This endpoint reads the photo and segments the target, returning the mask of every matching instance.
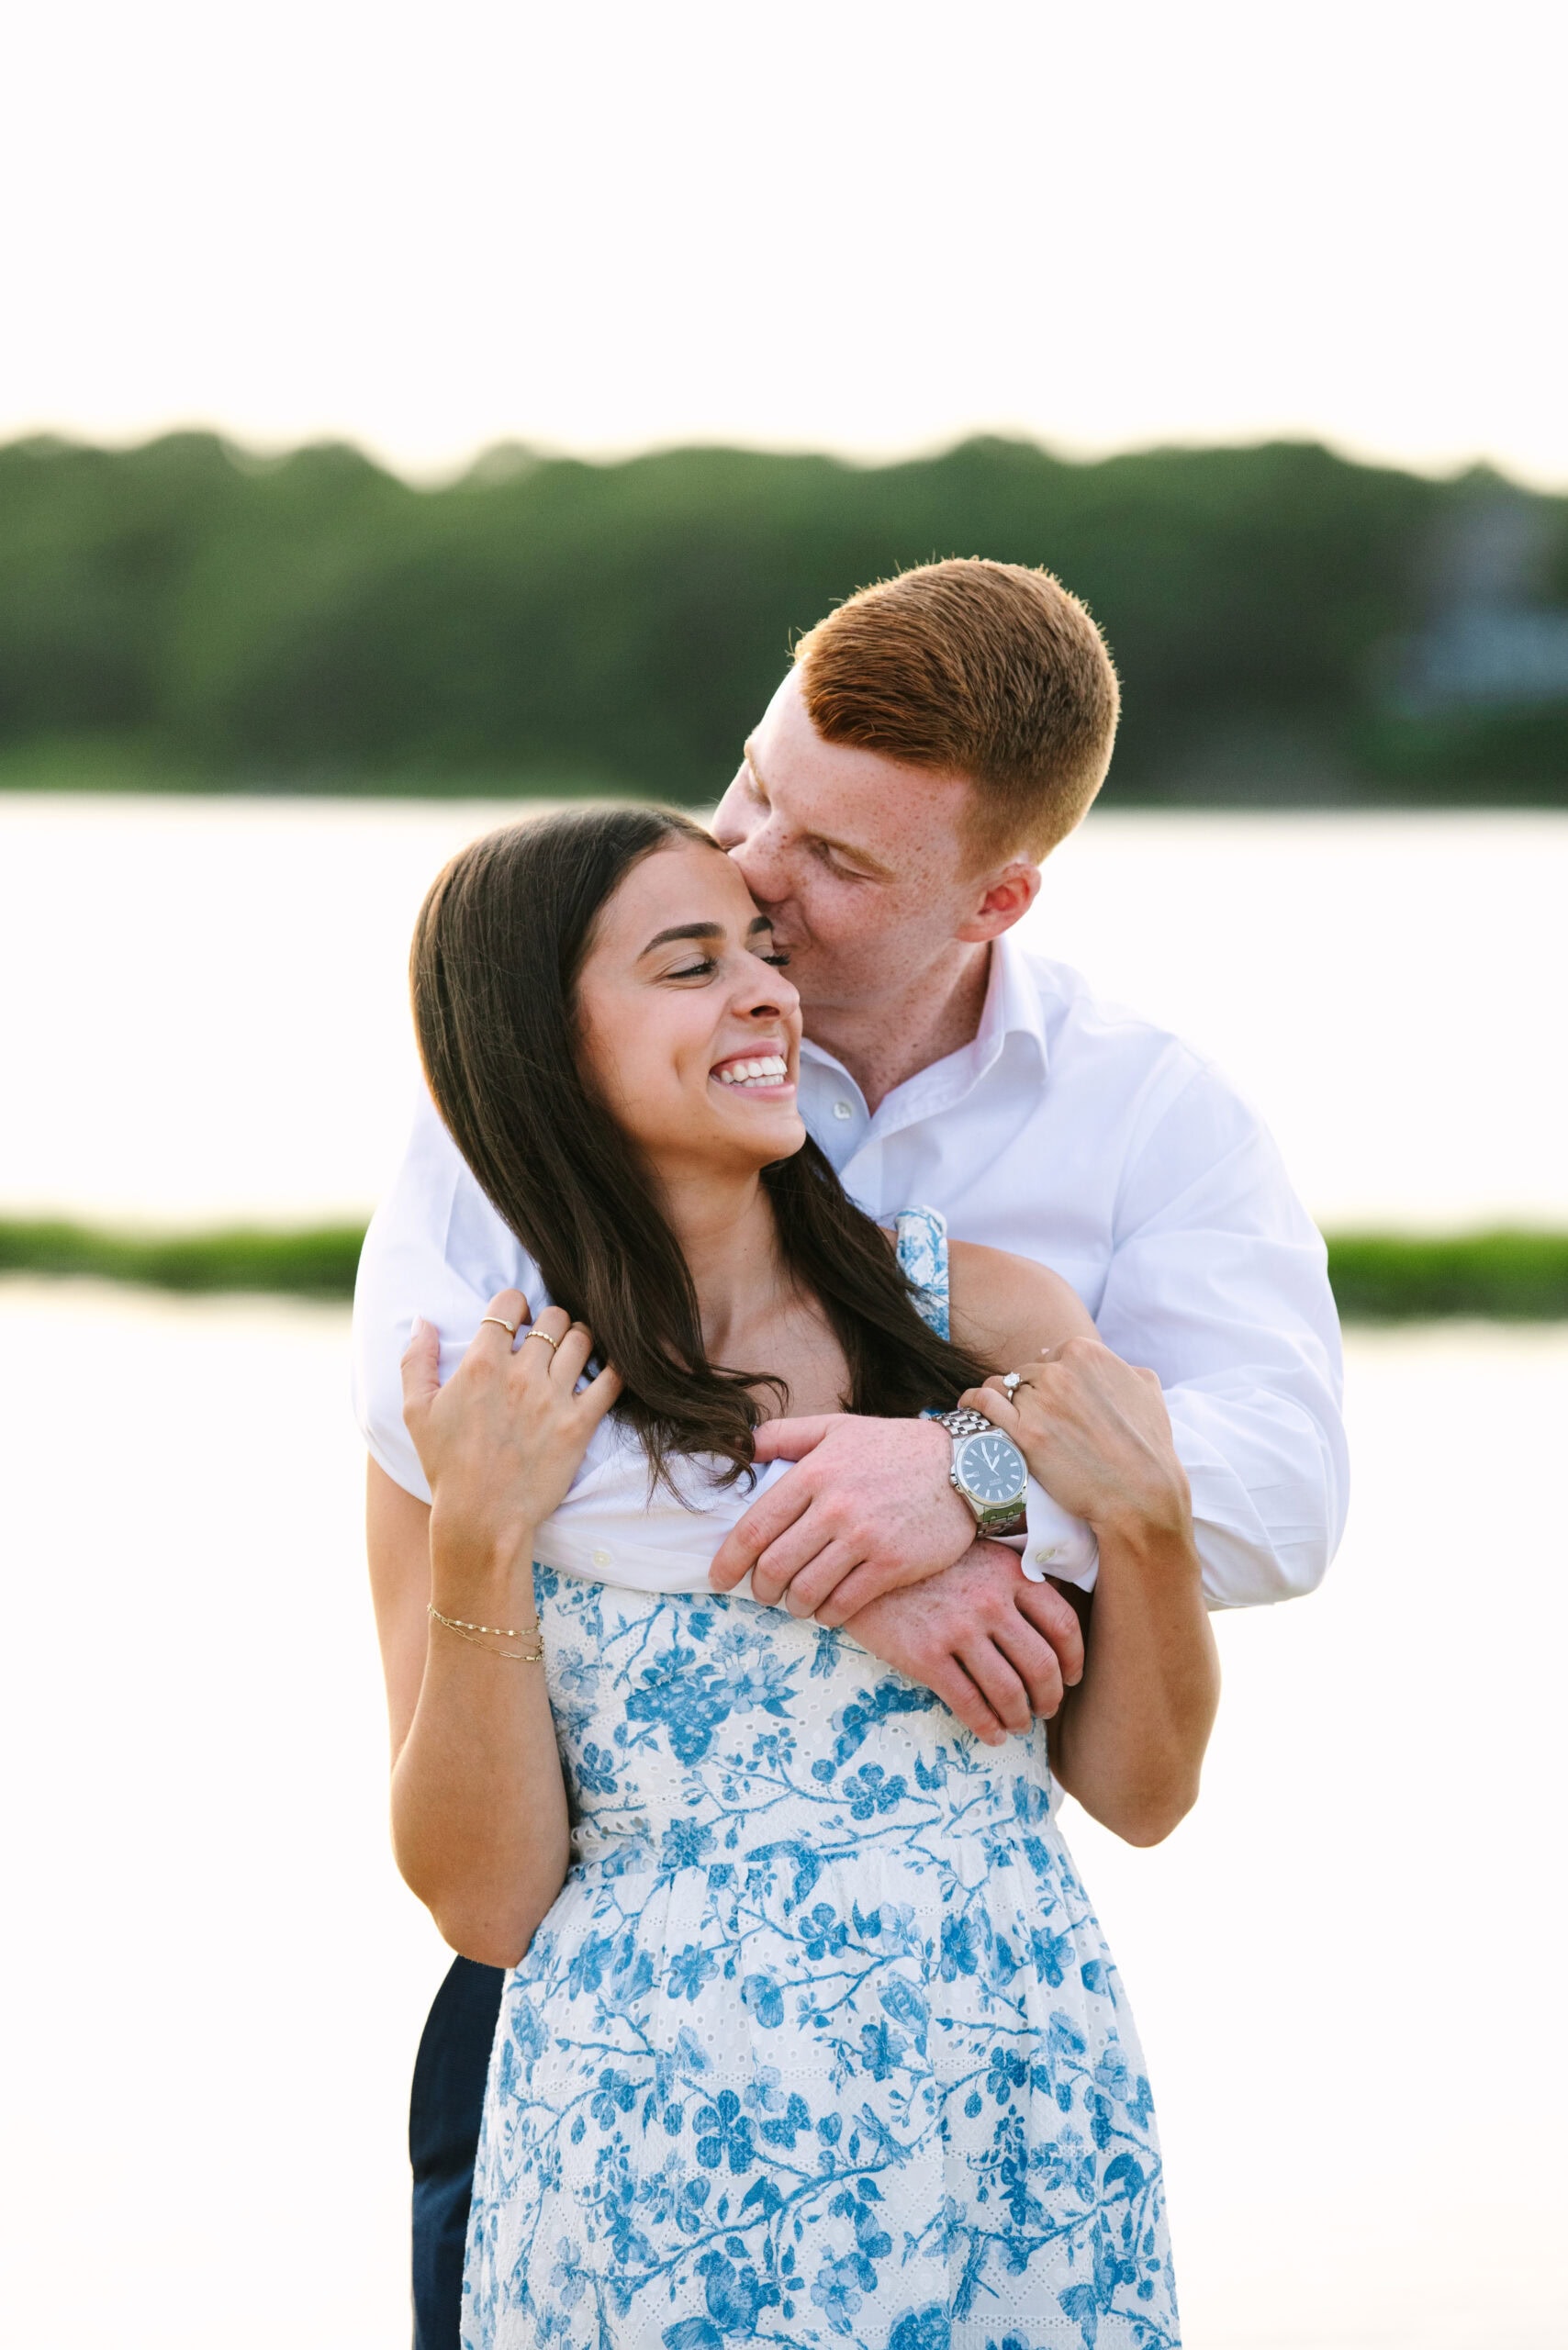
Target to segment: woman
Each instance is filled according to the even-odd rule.
[[[505,1292],[444,1388],[432,1331],[418,1332],[405,1366],[407,1416],[431,1484],[429,1620],[388,1617],[396,1845],[403,1873],[461,1953],[510,1968],[490,2068],[465,2279],[465,2344],[692,2350],[752,2340],[912,2350],[998,2343],[1169,2345],[1179,2339],[1148,2087],[1109,1958],[1049,1812],[1052,1776],[1126,1833],[1162,1833],[1192,1799],[1215,1701],[1215,1670],[1182,1483],[1153,1382],[1104,1356],[1070,1425],[1047,1422],[1038,1365],[1009,1396],[984,1376],[1090,1333],[1067,1288],[1036,1266],[972,1248],[926,1248],[924,1297],[808,1142],[794,1103],[799,1004],[734,867],[685,819],[633,810],[564,818],[492,836],[454,860],[422,910],[412,964],[419,1040],[435,1100],[479,1181],[539,1263],[554,1303],[518,1338],[523,1300]],[[745,1480],[753,1428],[771,1412],[946,1410],[960,1401],[1011,1434],[1098,1534],[1102,1564],[1088,1669],[1057,1722],[991,1757],[935,1703],[837,1636],[749,1600],[571,1578],[532,1563],[580,1471],[641,1472],[652,1510],[719,1506]]]

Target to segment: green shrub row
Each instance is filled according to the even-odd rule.
[[[186,433],[115,452],[38,438],[0,447],[0,783],[385,791],[633,790],[701,805],[717,800],[787,663],[792,638],[859,585],[935,555],[980,554],[1053,569],[1089,603],[1107,632],[1125,682],[1124,711],[1109,802],[1568,802],[1568,686],[1484,678],[1474,691],[1411,701],[1414,648],[1485,588],[1483,625],[1551,631],[1568,612],[1568,498],[1525,495],[1482,473],[1448,483],[1349,461],[1314,444],[1134,453],[1077,464],[1025,442],[981,439],[912,462],[864,467],[820,456],[689,447],[605,464],[500,451],[444,488],[416,489],[349,448],[316,446],[263,464],[208,434]],[[1485,582],[1501,518],[1518,576]]]
[[[351,1297],[364,1229],[358,1225],[296,1231],[241,1229],[169,1237],[113,1234],[59,1221],[0,1221],[0,1273],[107,1278],[180,1292],[262,1292],[340,1300]],[[1364,1234],[1329,1238],[1330,1273],[1339,1307],[1346,1320],[1384,1322],[1461,1316],[1513,1320],[1568,1319],[1568,1232],[1498,1231],[1432,1237]]]
[[[105,1232],[63,1221],[0,1221],[0,1272],[50,1276],[87,1276],[133,1282],[177,1292],[251,1292],[331,1299],[351,1298],[364,1233],[363,1225],[291,1231],[240,1229],[173,1236],[138,1236]]]
[[[1340,1313],[1346,1320],[1383,1322],[1463,1316],[1509,1320],[1568,1320],[1568,1232],[1503,1230],[1454,1236],[1413,1237],[1371,1234],[1329,1237],[1329,1270]]]

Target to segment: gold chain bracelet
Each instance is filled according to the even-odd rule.
[[[431,1604],[428,1607],[428,1617],[488,1654],[511,1661],[543,1663],[544,1656],[543,1635],[537,1628],[498,1628],[453,1618],[443,1614]],[[532,1647],[512,1651],[491,1649],[480,1635],[516,1640],[532,1640]]]

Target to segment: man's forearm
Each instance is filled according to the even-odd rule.
[[[1002,1731],[1025,1732],[1033,1718],[1051,1717],[1084,1670],[1082,1640],[1076,1612],[1053,1586],[1025,1582],[1013,1550],[984,1540],[976,1542],[958,1563],[917,1584],[890,1593],[857,1612],[845,1628],[849,1637],[902,1675],[932,1690],[967,1727],[995,1743]]]

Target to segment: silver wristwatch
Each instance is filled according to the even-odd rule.
[[[993,1535],[1021,1531],[1025,1524],[1027,1486],[1027,1466],[1017,1446],[979,1411],[962,1408],[933,1416],[953,1438],[949,1481],[970,1509],[980,1534]]]

